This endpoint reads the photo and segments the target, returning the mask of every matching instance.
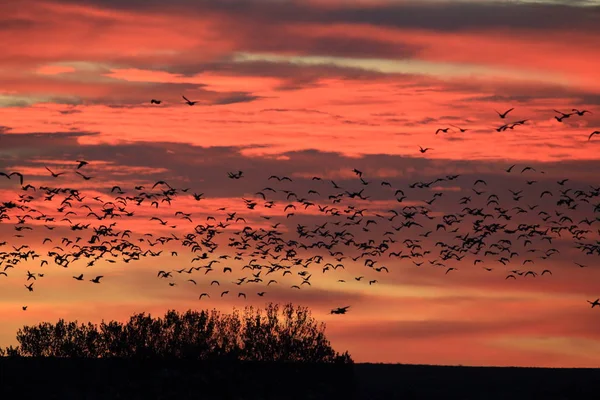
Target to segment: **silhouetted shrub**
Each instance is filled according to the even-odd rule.
[[[315,362],[320,363],[353,363],[348,352],[341,354],[334,351],[324,334],[325,324],[316,322],[306,307],[294,307],[290,302],[282,307],[271,303],[263,310],[246,307],[242,315],[236,308],[231,314],[222,314],[216,310],[188,311],[182,314],[170,309],[161,319],[142,313],[132,315],[127,323],[112,321],[107,323],[103,321],[98,325],[90,323],[78,325],[77,321],[67,322],[61,319],[55,324],[44,322],[34,326],[25,326],[17,332],[18,347],[5,348],[0,355],[43,357],[101,358],[163,358],[205,360],[214,360]]]

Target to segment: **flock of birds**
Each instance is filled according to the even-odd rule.
[[[573,108],[571,113],[566,113],[556,110],[552,110],[556,113],[561,115],[555,115],[554,117],[560,124],[563,120],[575,115],[582,117],[586,114],[591,114],[591,111],[587,110],[581,110]],[[512,130],[517,126],[526,124],[530,120],[526,119],[516,121],[504,124],[494,129],[498,132],[503,132],[508,129]],[[450,124],[450,127],[442,128],[438,128],[435,133],[437,136],[440,132],[449,133],[453,128],[457,129],[460,133],[466,133],[469,129]],[[494,110],[501,119],[505,120],[510,112],[514,111],[514,107],[502,113],[496,110]],[[200,102],[198,101],[191,101],[183,95],[181,95],[186,105],[193,106]],[[600,135],[600,130],[595,130],[589,134],[588,141],[592,139],[593,136]],[[150,103],[154,105],[160,105],[163,101],[155,99],[151,99]],[[434,150],[431,148],[427,148],[419,147],[419,151],[424,154],[429,150]]]
[[[282,285],[286,275],[295,280],[289,287],[296,290],[311,286],[312,277],[347,269],[348,263],[364,265],[365,275],[352,276],[354,281],[372,286],[399,264],[391,265],[392,260],[403,260],[417,268],[428,266],[442,269],[448,274],[470,264],[487,272],[504,269],[504,280],[514,280],[554,275],[551,270],[537,265],[559,254],[560,250],[552,246],[553,240],[570,238],[583,255],[600,256],[600,241],[586,241],[592,226],[600,221],[600,187],[567,187],[568,179],[536,184],[543,173],[528,165],[518,169],[524,185],[505,192],[489,187],[484,179],[477,179],[469,184],[459,174],[440,176],[430,181],[417,181],[405,187],[397,187],[390,182],[370,180],[358,169],[352,169],[356,179],[341,185],[318,176],[311,177],[311,189],[304,192],[292,189],[294,180],[287,176],[272,175],[267,180],[270,184],[250,196],[241,197],[247,214],[221,207],[210,211],[202,207],[204,193],[191,192],[191,188],[177,188],[160,179],[150,187],[138,185],[126,190],[117,185],[105,190],[104,196],[87,196],[76,188],[66,185],[33,185],[18,171],[0,172],[0,176],[19,186],[15,199],[0,202],[0,223],[14,223],[14,240],[26,241],[27,231],[42,230],[62,232],[42,238],[40,243],[16,244],[0,241],[0,279],[26,265],[25,289],[32,293],[47,272],[30,272],[35,262],[40,269],[52,265],[68,269],[84,265],[87,270],[101,263],[126,264],[165,254],[177,258],[184,248],[190,253],[190,266],[176,269],[161,268],[155,277],[177,287],[176,276],[184,276],[183,284],[200,286],[202,275],[207,276],[206,288],[219,287],[227,275],[240,274],[231,283],[238,286],[237,297],[247,298],[248,291],[241,287],[262,287],[254,290],[259,297],[265,296],[270,285]],[[142,234],[121,227],[126,218],[137,218],[137,209],[160,210],[162,214],[147,218],[168,233],[159,236],[151,233]],[[72,170],[56,172],[45,167],[57,184],[65,174],[77,174],[84,182],[96,178],[84,173],[89,161],[75,160]],[[368,191],[374,186],[386,191],[395,206],[378,208]],[[201,205],[195,210],[173,210],[177,199],[185,196]],[[582,116],[590,111],[573,109],[573,113],[560,113],[555,117],[559,122],[576,114]],[[464,192],[445,191],[443,184],[455,184],[459,181]],[[526,119],[499,126],[499,131],[525,124]],[[243,171],[227,172],[230,180],[244,179]],[[281,215],[262,215],[260,209],[281,209]],[[110,277],[95,275],[88,282],[99,284]],[[524,204],[525,193],[540,200],[535,204]],[[330,314],[345,314],[351,306],[332,309]],[[301,213],[309,214],[304,225],[294,221]],[[227,288],[212,294],[221,297],[233,295]],[[447,199],[438,212],[431,207],[442,198]],[[87,272],[73,275],[72,279],[83,282]],[[450,204],[459,206],[455,213],[444,209]],[[211,297],[210,291],[201,291],[199,299]],[[39,210],[51,204],[52,214]],[[495,111],[504,120],[512,108],[503,113]],[[600,308],[600,298],[588,303]],[[503,173],[511,174],[516,165],[511,165]],[[55,246],[45,252],[39,249],[49,244]],[[576,216],[589,209],[584,219]],[[198,103],[183,97],[190,106]],[[195,211],[207,216],[201,221]],[[580,268],[588,267],[584,263],[574,262]],[[442,128],[435,132],[447,132],[452,128]],[[151,104],[161,104],[159,100],[152,99]],[[431,149],[421,148],[421,154]]]
[[[564,119],[568,118],[574,115],[580,116],[584,116],[586,113],[591,114],[590,110],[580,110],[573,108],[571,113],[566,113],[556,110],[552,110],[556,113],[561,115],[560,116],[556,115],[553,117],[560,123],[562,123]],[[496,132],[503,132],[508,129],[512,130],[517,126],[526,124],[530,120],[524,119],[508,123],[506,123],[496,128],[495,127]],[[458,129],[462,134],[469,130],[451,124],[450,127],[442,128],[438,128],[435,133],[437,136],[440,132],[447,133],[452,130],[452,127]],[[506,119],[507,115],[515,109],[513,107],[502,113],[496,110],[494,110],[501,119]],[[594,130],[588,137],[588,141],[592,139],[593,136],[600,134],[600,130]],[[424,153],[428,150],[432,150],[434,149],[420,147],[420,152]]]

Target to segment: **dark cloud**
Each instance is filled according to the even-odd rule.
[[[69,110],[59,110],[59,113],[64,115],[68,115],[73,114],[80,113],[83,111],[76,109],[71,109]]]
[[[469,187],[477,177],[486,180],[488,185],[485,189],[487,193],[496,193],[506,200],[510,199],[509,189],[516,190],[523,185],[525,179],[534,179],[538,181],[532,193],[538,193],[539,188],[554,187],[558,179],[571,178],[570,184],[587,191],[589,184],[595,184],[596,161],[560,161],[553,163],[516,162],[515,171],[525,165],[531,165],[545,174],[506,174],[503,170],[508,167],[507,162],[490,160],[470,161],[433,160],[419,157],[405,157],[381,154],[367,155],[357,158],[346,157],[336,152],[323,152],[312,150],[282,153],[279,157],[250,157],[242,155],[246,150],[259,150],[260,146],[246,147],[198,147],[187,144],[166,142],[81,145],[77,139],[86,136],[99,134],[95,132],[55,132],[57,133],[0,134],[1,150],[7,154],[19,154],[19,149],[27,149],[27,158],[4,157],[0,165],[0,171],[22,165],[36,165],[37,159],[58,159],[73,160],[79,157],[94,161],[103,161],[119,166],[120,179],[140,180],[136,167],[164,168],[167,172],[154,174],[148,179],[164,179],[184,186],[205,188],[206,196],[225,196],[236,197],[244,193],[253,194],[267,185],[276,184],[266,178],[273,174],[293,176],[294,184],[288,187],[305,194],[311,188],[327,193],[333,190],[327,177],[333,173],[333,180],[347,190],[360,190],[363,185],[351,175],[335,176],[340,171],[350,171],[355,167],[365,172],[365,179],[371,182],[368,187],[372,200],[394,200],[389,188],[379,186],[379,180],[388,180],[395,187],[405,187],[419,180],[427,181],[453,173],[460,174],[460,181],[440,183],[441,186],[462,186],[465,192],[445,193],[443,200],[436,203],[436,207],[454,212],[454,201],[465,195],[474,196]],[[411,191],[411,199],[429,200],[433,191],[424,189]],[[227,172],[243,170],[246,178],[234,181],[226,180]],[[325,177],[323,182],[311,181],[312,176]],[[393,175],[377,177],[383,169]],[[532,197],[527,199],[531,205],[540,199]],[[556,203],[558,192],[554,198],[543,200]],[[127,168],[132,168],[131,174],[127,177]],[[303,174],[307,178],[299,178],[296,174]]]
[[[11,128],[7,127],[0,127],[0,141],[1,145],[0,150],[9,151],[13,151],[22,148],[27,148],[33,154],[44,156],[50,155],[54,156],[79,146],[77,139],[86,136],[91,136],[98,135],[98,132],[89,132],[81,131],[65,132],[29,133],[9,134]]]
[[[217,105],[222,105],[238,103],[247,103],[264,98],[262,96],[258,96],[245,93],[236,93],[228,95],[218,98],[211,103]]]
[[[245,19],[258,26],[262,24],[315,23],[329,24],[338,23],[368,24],[398,28],[425,29],[440,31],[494,30],[501,29],[538,29],[553,30],[598,31],[599,6],[578,7],[582,2],[575,2],[560,4],[504,2],[429,2],[417,1],[397,3],[375,4],[320,6],[306,3],[287,1],[242,0],[219,1],[203,0],[177,0],[166,3],[160,0],[76,0],[77,4],[86,3],[104,7],[160,13],[182,13],[217,14],[229,16],[235,19]]]

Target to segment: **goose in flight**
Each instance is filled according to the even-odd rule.
[[[184,96],[182,94],[182,97],[186,102],[189,106],[191,106],[195,105],[198,101],[191,101]]]
[[[588,140],[588,141],[592,139],[591,138],[595,135],[600,135],[600,130],[597,130],[593,132],[589,135]]]
[[[64,174],[65,174],[65,172],[57,173],[55,173],[52,171],[46,166],[45,165],[45,169],[49,171],[54,178],[56,178]]]
[[[331,310],[330,314],[345,314],[350,306],[344,306],[346,307],[341,307]]]
[[[161,104],[161,101],[160,100],[152,99],[151,99],[150,103],[153,104],[157,104],[157,105]]]
[[[593,301],[594,302],[588,300],[588,304],[589,303],[591,304],[591,308],[595,308],[593,307],[598,306],[600,307],[600,298],[597,299]]]
[[[575,113],[568,114],[570,113],[564,113],[560,111],[556,110],[552,110],[555,111],[557,113],[561,114],[561,116],[554,116],[554,117],[558,122],[562,122],[563,119],[568,118]]]
[[[104,276],[97,276],[89,281],[92,281],[90,282],[96,283],[100,283],[100,279]]]
[[[420,145],[419,148],[420,150],[419,151],[424,154],[426,152],[429,150],[434,150],[431,148],[422,148]]]
[[[4,176],[8,179],[10,179],[15,175],[19,176],[21,186],[23,186],[23,176],[21,173],[17,172],[13,172],[9,174],[8,174],[4,172],[0,172],[0,176]]]
[[[80,175],[83,179],[87,181],[88,180],[92,179],[92,177],[91,176],[87,176],[79,172],[80,171],[75,171],[76,174]]]
[[[75,161],[79,164],[78,165],[76,169],[79,169],[89,164],[87,161],[81,160],[77,160]]]
[[[505,119],[509,112],[510,113],[513,109],[514,111],[514,108],[510,108],[510,109],[506,111],[503,113],[501,113],[496,110],[494,110],[499,116],[500,118]]]
[[[577,109],[572,109],[572,111],[574,111],[578,116],[582,116],[586,113],[588,113],[593,114],[588,110],[581,110],[581,111]]]
[[[450,124],[453,127],[459,129],[460,132],[463,133],[467,131],[469,129],[461,128],[460,127]]]

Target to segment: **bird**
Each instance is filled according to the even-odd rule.
[[[189,106],[192,106],[194,105],[199,102],[197,101],[191,101],[184,96],[182,94],[182,97]]]
[[[599,135],[600,134],[600,130],[595,130],[595,131],[591,133],[588,137],[588,141],[592,139],[591,138],[595,135]]]
[[[49,171],[54,178],[56,178],[64,174],[65,174],[65,172],[57,173],[55,173],[46,166],[45,165],[45,169]]]
[[[577,109],[572,109],[572,111],[574,111],[578,116],[582,116],[586,113],[593,114],[590,111],[586,110],[581,110],[581,111]]]
[[[161,101],[160,100],[152,99],[151,99],[150,103],[153,104],[157,104],[157,105],[161,104]]]
[[[92,177],[86,176],[78,171],[75,171],[76,174],[80,175],[83,179],[87,181],[88,180],[92,179]]]
[[[561,114],[561,116],[554,116],[554,117],[558,122],[562,122],[563,119],[568,118],[572,115],[573,115],[573,113],[569,114],[570,113],[564,113],[560,111],[556,110],[552,110],[555,111],[557,113]]]
[[[501,113],[496,110],[493,110],[498,114],[500,118],[505,119],[508,114],[509,113],[514,110],[514,108],[510,108],[510,109],[506,111],[503,113]]]
[[[450,128],[438,128],[435,133],[437,135],[440,131],[444,133],[448,133],[448,130],[450,130]]]
[[[593,301],[594,302],[588,300],[588,304],[589,303],[591,304],[591,308],[595,308],[593,307],[598,306],[600,307],[600,298],[597,299]]]
[[[331,310],[330,314],[345,314],[350,306],[344,306],[346,307],[341,307]]]
[[[104,277],[102,276],[97,276],[89,281],[92,281],[90,282],[96,283],[100,283],[100,279]]]
[[[467,131],[468,129],[461,128],[457,126],[450,124],[451,126],[456,128],[460,130],[461,133],[463,133]]]
[[[79,169],[89,164],[87,161],[81,160],[77,160],[75,161],[79,164],[78,165],[76,169]]]
[[[81,281],[83,280],[83,276],[85,275],[81,274],[78,276],[73,276],[74,279]]]
[[[420,150],[418,150],[422,153],[424,153],[428,151],[429,150],[434,150],[431,148],[423,148],[420,146],[419,145]]]

